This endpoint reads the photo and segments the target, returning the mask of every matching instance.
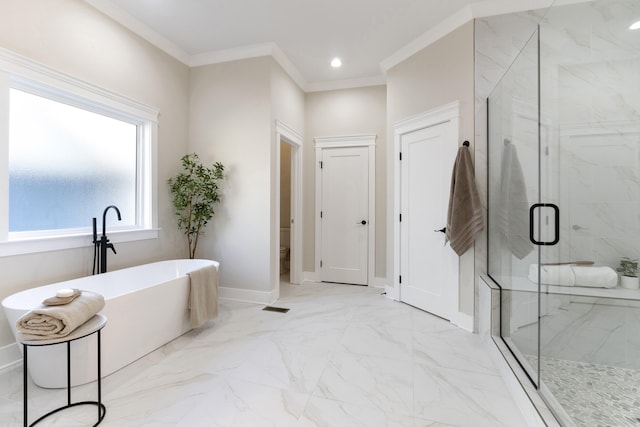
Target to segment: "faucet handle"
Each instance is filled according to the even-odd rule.
[[[115,249],[113,244],[112,243],[108,243],[107,246],[107,248],[109,248],[114,252],[112,253],[117,254],[116,250]]]

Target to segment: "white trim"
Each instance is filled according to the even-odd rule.
[[[459,327],[460,328],[472,333],[474,332],[474,319],[473,315],[469,315],[459,311],[455,311],[451,319],[449,319],[451,323]]]
[[[150,43],[187,66],[192,67],[271,55],[300,87],[304,92],[326,91],[386,84],[386,74],[388,70],[468,22],[476,18],[530,10],[548,8],[554,0],[492,0],[468,5],[444,20],[379,63],[383,75],[331,81],[308,82],[299,70],[290,60],[276,43],[269,42],[190,55],[176,44],[137,19],[109,0],[84,0],[90,5]],[[557,0],[556,3],[576,3],[585,0]]]
[[[375,286],[375,231],[376,227],[375,204],[376,191],[375,182],[375,149],[377,134],[367,134],[362,135],[322,137],[314,138],[316,150],[315,197],[315,205],[318,213],[321,209],[321,168],[317,166],[322,158],[322,150],[328,148],[355,147],[368,147],[368,227],[367,286]],[[316,214],[315,229],[315,267],[317,274],[318,280],[320,280],[321,238],[321,223]]]
[[[247,59],[273,55],[273,43],[262,43],[227,49],[207,52],[199,54],[192,55],[188,62],[189,67],[195,67]]]
[[[399,278],[401,274],[401,225],[399,219],[401,211],[401,171],[400,156],[402,140],[402,136],[419,130],[451,121],[451,127],[453,132],[452,139],[458,140],[460,132],[459,126],[460,116],[460,101],[455,101],[411,117],[400,120],[393,124],[394,138],[392,170],[390,174],[393,178],[394,197],[393,204],[393,268],[391,280],[393,287],[388,287],[387,295],[393,295],[396,299],[401,300],[402,291]],[[473,331],[473,315],[468,315],[460,311],[459,304],[460,285],[458,276],[458,284],[451,299],[455,302],[450,321],[465,330]]]
[[[377,137],[377,135],[363,135],[345,136],[317,137],[313,139],[317,148],[328,148],[345,147],[368,146],[375,146]]]
[[[375,76],[349,79],[329,81],[309,82],[304,86],[305,92],[314,92],[347,89],[375,86],[386,85],[386,76],[382,75]]]
[[[292,261],[290,265],[290,282],[298,285],[301,281],[302,274],[303,248],[303,241],[302,237],[303,229],[303,158],[303,146],[304,138],[302,134],[293,128],[276,119],[275,156],[277,181],[276,186],[276,200],[280,201],[280,141],[283,140],[287,143],[292,146],[291,193],[291,213],[293,222],[290,226],[291,232],[291,240],[290,255]],[[276,229],[276,236],[277,243],[273,249],[279,252],[280,207],[278,203],[276,207],[277,216],[276,214],[273,222]],[[279,255],[275,257],[279,262]]]
[[[401,135],[449,121],[453,118],[458,119],[459,115],[460,105],[459,101],[455,101],[430,110],[398,121],[393,125],[394,131],[394,136],[401,136]]]
[[[385,59],[380,64],[380,68],[385,75],[390,69],[404,61],[430,45],[473,19],[471,6],[467,6],[442,21],[437,25],[433,27]]]
[[[302,146],[303,144],[304,138],[303,134],[282,122],[276,119],[276,129],[279,134],[286,139],[298,145]]]
[[[393,286],[385,285],[385,290],[387,298],[391,299],[395,301],[400,301],[399,289],[398,288]]]
[[[4,370],[7,370],[13,367],[22,362],[22,356],[17,342],[13,343],[2,347],[0,347],[0,374],[2,374]]]
[[[115,21],[174,58],[188,66],[191,56],[174,43],[134,17],[112,2],[108,0],[84,0],[89,4]]]
[[[260,304],[270,304],[278,299],[275,290],[270,292],[259,291],[244,289],[225,287],[218,287],[218,294],[220,299],[239,301]]]
[[[23,85],[28,85],[32,82],[37,82],[47,86],[51,90],[58,92],[67,92],[82,98],[87,98],[102,105],[106,108],[125,112],[139,118],[157,123],[160,111],[156,108],[141,103],[132,99],[76,78],[70,75],[63,73],[43,64],[4,48],[0,48],[0,69],[9,73],[13,81],[18,81]]]
[[[62,236],[58,235],[49,237],[38,237],[29,239],[15,240],[0,242],[0,257],[53,251],[89,247],[93,246],[91,234],[83,233],[74,235]],[[158,238],[159,233],[159,229],[145,229],[121,231],[110,230],[109,235],[109,240],[114,243],[128,242],[153,239]]]
[[[294,64],[290,60],[277,44],[272,43],[272,50],[271,55],[274,59],[297,84],[305,92],[308,84],[306,80],[302,74]]]
[[[320,282],[319,276],[317,272],[313,271],[304,271],[302,274],[303,279],[301,280],[304,282],[313,282],[315,283]]]
[[[474,19],[491,16],[524,11],[531,10],[548,8],[553,2],[553,0],[520,0],[516,2],[512,0],[492,0],[468,5],[448,17],[385,59],[380,62],[380,69],[386,75],[389,70],[432,44],[453,31]],[[582,0],[570,0],[574,2],[584,1]]]
[[[568,4],[585,2],[587,0],[520,0],[516,1],[510,0],[494,0],[492,1],[478,2],[471,5],[473,18],[479,18],[533,10],[542,9],[547,9],[553,5],[556,6]]]

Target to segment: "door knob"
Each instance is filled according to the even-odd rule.
[[[367,221],[366,220],[363,220],[357,224],[366,225],[367,223]]]

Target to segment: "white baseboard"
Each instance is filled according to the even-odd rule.
[[[461,312],[456,312],[450,320],[451,323],[469,332],[474,332],[474,316],[466,314]]]
[[[225,299],[260,304],[269,304],[273,302],[278,298],[275,292],[268,292],[226,287],[218,287],[218,295],[220,299]]]
[[[398,288],[392,286],[386,285],[385,286],[385,290],[387,298],[397,301],[401,300],[400,299]]]
[[[319,274],[315,272],[309,271],[304,271],[302,274],[302,282],[320,282]],[[387,277],[374,277],[373,282],[369,285],[378,288],[387,288]]]
[[[0,348],[0,373],[7,369],[11,368],[22,361],[22,356],[17,343],[13,343]]]
[[[302,275],[303,282],[319,282],[319,275],[314,271],[304,271]]]

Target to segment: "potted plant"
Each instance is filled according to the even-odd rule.
[[[224,167],[220,162],[216,162],[211,168],[201,164],[199,157],[196,153],[184,155],[181,160],[183,171],[176,176],[167,180],[173,197],[172,203],[178,218],[178,228],[183,231],[187,238],[190,259],[195,258],[199,235],[204,233],[204,228],[214,215],[214,206],[220,199],[218,182],[224,179],[223,173]]]
[[[629,289],[638,289],[640,285],[638,278],[638,260],[636,259],[633,260],[627,257],[623,257],[617,270],[621,275],[621,287]]]

